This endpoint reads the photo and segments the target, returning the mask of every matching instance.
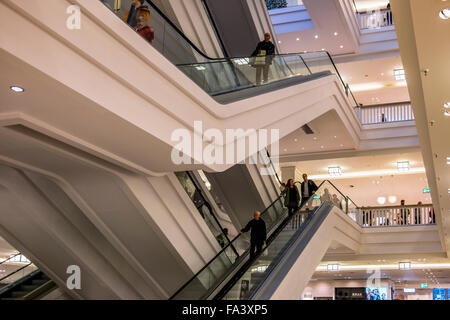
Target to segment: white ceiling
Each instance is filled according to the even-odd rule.
[[[337,177],[329,178],[342,193],[348,196],[359,206],[380,206],[377,202],[377,197],[386,197],[393,196],[397,197],[397,202],[392,205],[398,205],[402,198],[408,204],[417,204],[418,200],[424,203],[431,203],[430,194],[423,194],[423,189],[429,187],[425,173],[409,173],[379,174],[380,170],[397,170],[397,161],[409,161],[411,169],[419,169],[424,167],[421,153],[415,151],[414,153],[392,154],[333,159],[307,161],[287,163],[283,163],[281,167],[295,166],[300,173],[307,173],[313,180],[315,175],[328,175],[328,166],[338,166],[342,168],[343,173],[359,173],[364,172],[367,176],[362,177],[342,178]],[[319,182],[323,180],[322,178],[316,180]]]
[[[315,28],[287,33],[279,34],[276,36],[281,43],[276,44],[282,53],[295,53],[307,51],[320,51],[323,49],[333,55],[337,55],[353,53],[357,50],[350,35],[349,28],[339,13],[338,4],[335,0],[305,0],[303,1],[314,24]],[[333,34],[337,32],[337,37]],[[319,35],[316,40],[315,35]],[[341,44],[345,47],[340,48]]]
[[[352,91],[358,103],[365,105],[369,105],[391,103],[410,101],[407,85],[406,81],[396,81],[394,75],[394,69],[403,69],[403,64],[400,56],[384,58],[370,60],[366,60],[337,64],[337,67],[344,81],[349,84]]]
[[[361,12],[367,11],[371,10],[382,9],[386,8],[388,3],[389,3],[389,0],[355,0],[355,4],[358,11]]]
[[[333,110],[317,118],[308,124],[315,134],[311,135],[308,135],[300,128],[280,140],[280,156],[284,156],[296,154],[352,149],[355,147],[352,139],[337,113]]]

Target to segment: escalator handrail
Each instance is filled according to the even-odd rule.
[[[212,58],[207,55],[203,52],[185,35],[168,17],[150,0],[143,0],[152,7],[165,21],[167,23],[188,43],[195,51],[205,58],[209,60],[214,60],[219,59],[221,58]]]
[[[170,300],[174,299],[177,295],[193,281],[197,278],[200,273],[208,267],[231,245],[240,237],[243,235],[239,234],[234,238],[232,239],[230,243],[229,243],[218,253],[201,269],[179,289],[168,299]],[[262,213],[261,211],[261,216],[266,212],[281,199],[282,199],[282,196],[278,196],[276,200],[271,203]],[[248,250],[246,250],[242,255],[237,257],[241,257],[247,255],[248,255]],[[319,188],[326,182],[324,181],[319,185],[318,189]]]
[[[214,300],[219,300],[223,298],[226,294],[236,283],[250,266],[252,262],[257,260],[264,250],[268,248],[272,242],[279,234],[289,223],[296,215],[292,215],[285,218],[285,219],[277,228],[272,234],[267,241],[265,247],[261,251],[260,255],[255,256],[254,260],[250,261],[246,264],[235,274],[233,278],[228,281],[228,282],[222,289],[214,298]],[[313,215],[317,208],[312,211]],[[297,211],[300,212],[306,212],[304,211]]]
[[[267,270],[267,274],[264,281],[260,282],[253,287],[249,293],[249,300],[258,292],[265,282],[275,269],[275,266],[278,266],[280,262],[285,255],[289,250],[305,231],[311,221],[313,217],[317,216],[317,213],[321,211],[322,208],[326,207],[333,206],[329,201],[325,201],[311,213],[307,219],[308,219],[295,233],[288,241],[285,245],[280,251],[274,259],[269,266]]]
[[[349,199],[357,208],[359,208],[353,200],[349,197],[344,195],[331,181],[327,180],[325,180],[329,183],[341,194],[341,196],[345,198],[345,199]]]
[[[210,57],[201,50],[181,31],[151,0],[145,0],[145,2],[162,17],[165,21],[167,23],[173,28],[178,35],[182,38],[199,54],[206,59],[212,61],[228,61],[232,59],[236,59],[249,58],[247,57],[235,57],[213,58]],[[313,51],[309,53],[326,53],[337,73],[336,73],[345,87],[347,88],[335,65],[333,60],[331,56],[328,51]],[[298,55],[302,58],[302,53],[294,53],[292,54],[278,54],[279,56],[292,55]],[[353,99],[357,106],[359,106],[349,87],[348,90],[350,92]],[[304,66],[307,66],[306,62]],[[182,65],[176,65],[179,66],[184,66]]]
[[[192,277],[179,289],[168,299],[171,300],[179,294],[185,288],[193,281],[197,278],[199,274],[213,263],[221,254],[225,252],[225,250],[231,246],[236,240],[242,236],[242,234],[238,234],[224,247],[202,268]],[[271,203],[262,213],[261,211],[261,216],[266,212],[282,198],[280,195],[276,200]],[[246,253],[242,254],[245,255]]]
[[[0,265],[7,262],[17,256],[21,254],[22,253],[19,253],[15,254],[0,262]]]
[[[0,282],[15,274],[20,271],[33,264],[32,262],[31,262],[27,264],[18,269],[7,275],[1,278],[0,277]]]

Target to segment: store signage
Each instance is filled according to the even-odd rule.
[[[415,293],[416,289],[414,288],[405,288],[403,289],[404,293]]]

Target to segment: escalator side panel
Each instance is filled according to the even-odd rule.
[[[301,233],[290,246],[284,254],[278,261],[274,261],[275,268],[272,271],[254,292],[250,299],[262,300],[266,300],[270,299],[280,283],[291,269],[302,253],[311,241],[311,240],[329,215],[333,208],[333,205],[328,205],[321,208],[315,213],[305,229]]]

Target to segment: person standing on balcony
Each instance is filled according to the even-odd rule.
[[[295,186],[294,181],[293,179],[289,179],[286,184],[286,186],[284,190],[281,194],[280,196],[284,196],[284,203],[287,208],[288,208],[288,212],[289,216],[291,216],[298,210],[298,206],[300,201],[300,194],[298,190],[297,186]]]
[[[306,173],[304,173],[303,176],[304,181],[302,182],[301,187],[301,193],[302,199],[301,198],[300,210],[307,201],[315,194],[318,189],[317,185],[312,180],[308,180],[308,177]]]
[[[246,226],[246,227],[241,230],[240,235],[251,230],[250,249],[250,260],[252,260],[258,255],[262,252],[262,248],[266,241],[266,227],[265,222],[260,218],[261,214],[258,210],[254,212],[254,218]]]
[[[393,25],[393,21],[391,7],[389,2],[387,6],[387,11],[386,15],[387,23],[388,26]]]
[[[261,74],[263,74],[263,79],[264,83],[268,83],[269,69],[272,64],[272,60],[275,53],[275,45],[270,41],[271,37],[270,33],[265,33],[263,41],[259,42],[256,48],[251,56],[254,57],[252,64],[252,66],[256,68],[256,85],[262,85]]]

